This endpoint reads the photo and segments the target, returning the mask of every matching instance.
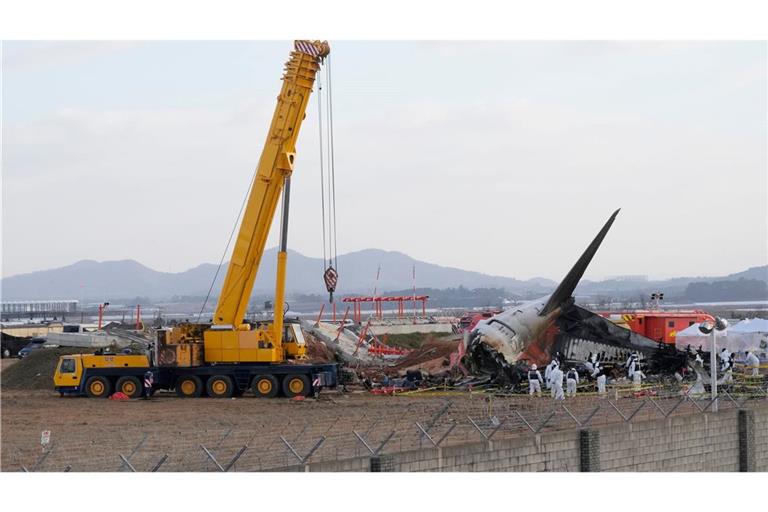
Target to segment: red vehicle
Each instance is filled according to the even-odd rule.
[[[677,333],[696,323],[707,321],[714,322],[714,317],[701,310],[682,310],[672,311],[650,310],[628,310],[622,311],[598,312],[602,316],[610,320],[616,324],[627,328],[652,340],[674,345]]]

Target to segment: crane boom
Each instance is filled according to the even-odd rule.
[[[218,301],[213,321],[214,325],[227,325],[236,328],[242,324],[278,201],[286,181],[292,173],[296,142],[316,75],[321,61],[330,51],[326,42],[295,41],[295,48],[286,64],[282,86],[254,181],[251,189],[227,272]],[[274,300],[276,310],[282,311],[283,302]]]
[[[213,318],[213,325],[203,332],[206,362],[282,362],[287,355],[302,357],[306,346],[296,343],[283,344],[283,312],[287,259],[286,240],[290,178],[293,170],[296,142],[317,73],[323,60],[331,51],[326,41],[296,40],[282,77],[283,83],[264,146],[246,204],[235,245]],[[273,323],[253,331],[245,320],[248,304],[272,222],[282,193],[283,209],[280,247],[278,252]]]

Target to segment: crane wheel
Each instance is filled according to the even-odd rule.
[[[208,396],[212,398],[230,398],[233,393],[233,384],[230,377],[221,375],[217,375],[208,379],[206,386]]]
[[[116,384],[116,391],[121,392],[126,395],[130,398],[137,398],[141,396],[142,391],[142,387],[140,381],[136,377],[130,376],[124,376],[119,378]]]
[[[310,389],[309,379],[306,375],[296,374],[294,375],[288,375],[284,378],[282,387],[284,395],[289,398],[292,398],[296,396],[308,396]]]
[[[252,391],[255,396],[261,398],[274,398],[277,394],[279,390],[277,379],[272,375],[261,375],[254,377],[251,386]]]
[[[186,398],[197,397],[201,396],[203,388],[202,383],[199,377],[192,375],[190,376],[181,376],[176,382],[175,388],[178,396]]]
[[[111,384],[107,378],[100,376],[95,376],[89,378],[86,382],[85,389],[87,396],[93,398],[107,398],[111,393]]]

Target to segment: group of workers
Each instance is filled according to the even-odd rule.
[[[720,365],[721,378],[718,380],[718,384],[729,384],[733,382],[733,373],[735,362],[735,354],[731,352],[726,348],[723,348],[718,355],[721,362]],[[751,376],[755,377],[759,376],[760,359],[753,353],[746,351],[745,358],[746,369],[751,370]]]
[[[736,354],[731,352],[727,347],[723,347],[717,356],[720,361],[720,371],[722,376],[718,383],[729,383],[733,382],[733,372],[735,365],[735,358]],[[756,354],[747,350],[745,353],[744,364],[749,375],[755,377],[759,377],[760,359]],[[686,353],[693,358],[694,362],[703,366],[707,358],[706,353],[699,346],[694,353],[691,349],[690,344],[686,348]]]
[[[529,390],[530,395],[542,396],[542,383],[543,381],[555,400],[563,400],[567,397],[575,397],[580,379],[578,370],[574,367],[567,368],[565,373],[561,367],[559,352],[545,368],[543,379],[536,364],[531,365],[528,372]],[[596,382],[598,395],[605,396],[606,390],[607,375],[598,355],[591,353],[584,365]],[[627,369],[627,377],[632,380],[634,390],[639,390],[642,385],[642,380],[646,377],[640,367],[640,357],[638,352],[632,352],[623,366]],[[566,386],[564,391],[563,386],[564,380]]]
[[[558,353],[545,368],[544,379],[539,371],[537,365],[533,364],[528,371],[529,395],[542,396],[542,382],[544,382],[552,397],[556,400],[563,400],[567,397],[575,397],[580,378],[578,370],[574,367],[567,368],[565,372],[561,367],[560,358]],[[596,378],[599,395],[605,395],[606,373],[596,358],[590,360],[586,366],[591,370],[591,376]],[[565,389],[562,387],[565,382]]]
[[[528,372],[529,394],[542,396],[542,382],[550,392],[551,397],[557,400],[563,400],[567,397],[575,397],[580,379],[579,373],[575,367],[570,367],[565,370],[561,369],[561,357],[558,352],[545,368],[543,379],[536,364],[531,365]],[[607,376],[599,355],[590,353],[584,365],[591,377],[596,379],[598,395],[605,396]],[[641,389],[643,381],[646,377],[641,368],[640,354],[636,351],[630,353],[623,367],[626,371],[626,376],[632,383],[633,390],[637,391]],[[717,384],[728,384],[733,382],[733,373],[735,361],[735,354],[731,353],[727,348],[723,348],[719,354],[721,377]],[[760,359],[753,353],[747,351],[745,362],[747,368],[753,377],[759,376]],[[704,356],[700,348],[696,355],[696,361],[704,363]],[[566,387],[563,389],[564,381]]]

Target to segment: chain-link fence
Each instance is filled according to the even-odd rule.
[[[392,454],[416,449],[485,441],[621,422],[635,422],[678,415],[709,413],[760,406],[768,403],[768,391],[760,386],[748,394],[735,395],[723,389],[715,401],[706,396],[691,397],[679,389],[655,390],[653,396],[621,396],[615,392],[608,397],[577,396],[559,402],[545,396],[541,398],[470,393],[427,399],[423,396],[380,398],[382,407],[350,407],[335,415],[324,408],[308,410],[306,414],[266,415],[261,423],[223,423],[220,428],[202,428],[193,424],[159,430],[135,426],[118,429],[84,430],[82,436],[71,435],[45,446],[14,447],[3,455],[3,471],[127,471],[142,472],[165,471],[275,471],[310,463]]]

